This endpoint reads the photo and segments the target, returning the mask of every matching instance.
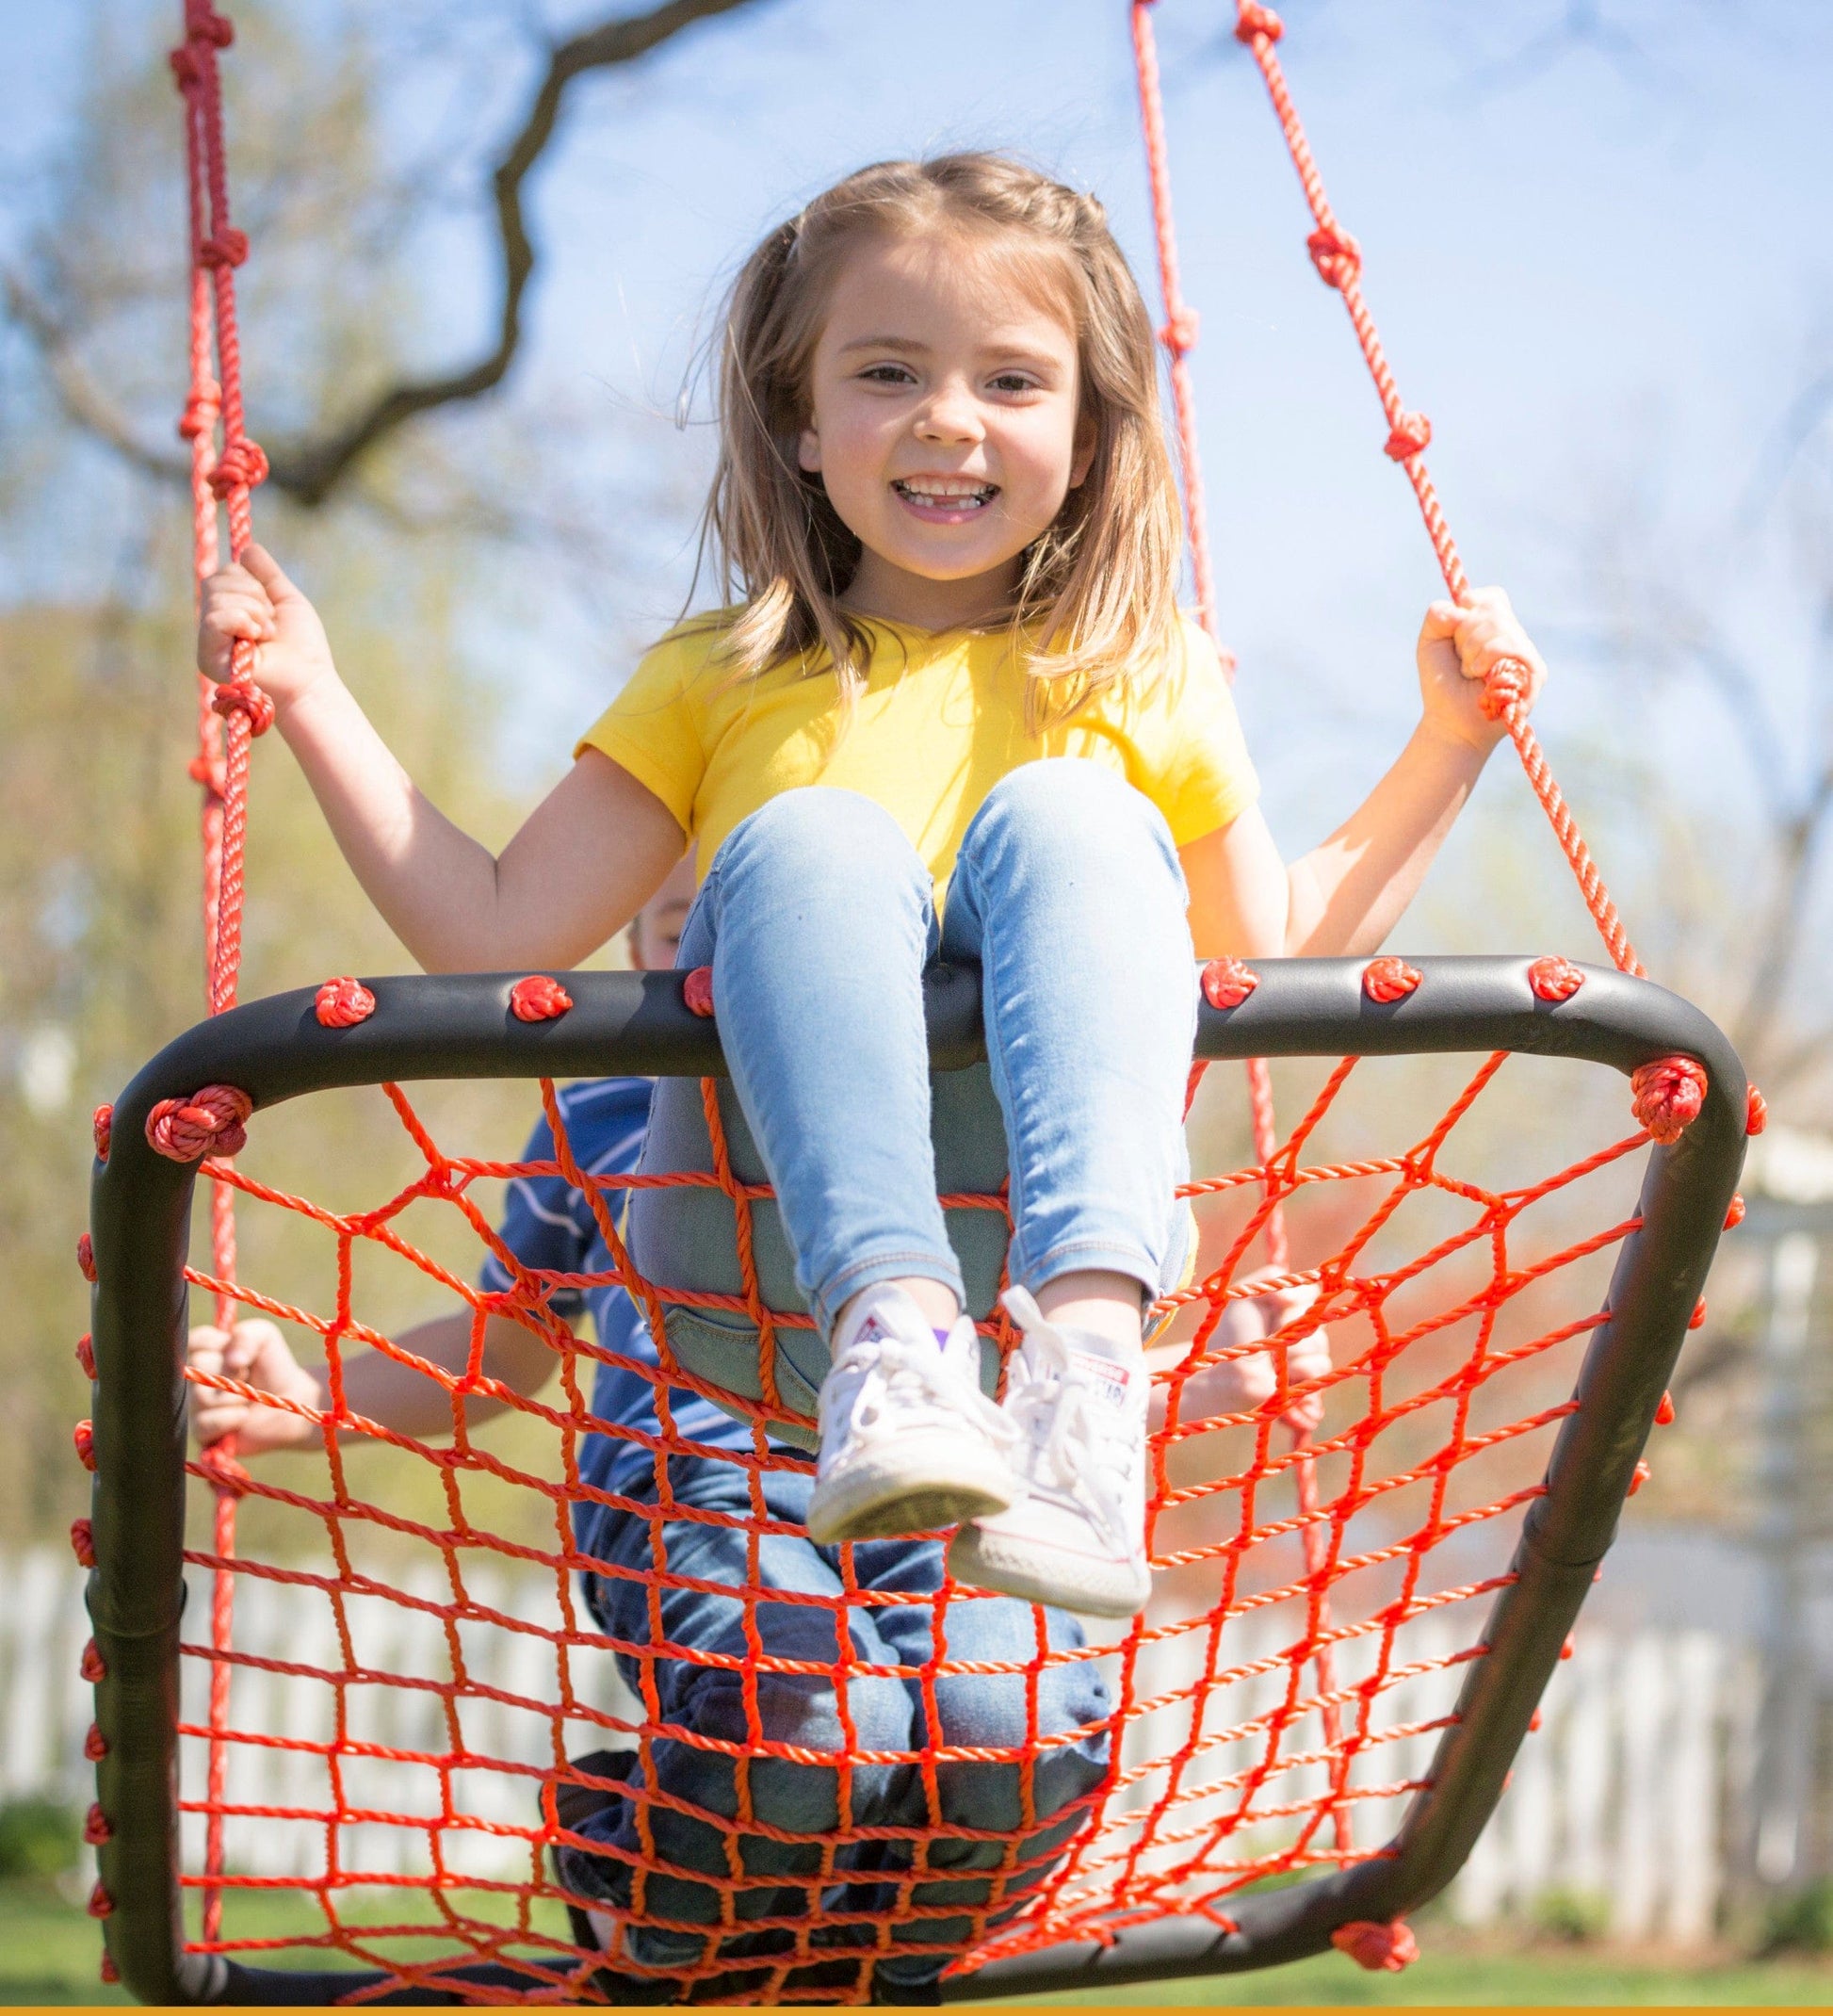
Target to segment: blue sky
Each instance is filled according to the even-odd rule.
[[[1779,684],[1804,677],[1806,615],[1792,603],[1778,533],[1732,534],[1738,500],[1833,320],[1825,227],[1833,9],[1809,0],[1291,0],[1282,54],[1338,213],[1365,247],[1365,284],[1407,398],[1434,419],[1433,470],[1474,577],[1502,580],[1551,644],[1582,626],[1584,557],[1621,496],[1634,496],[1694,588],[1750,639]],[[1154,294],[1124,0],[774,0],[691,33],[638,70],[584,82],[531,193],[543,256],[517,390],[603,416],[586,452],[689,494],[706,460],[705,431],[668,424],[690,350],[724,276],[763,227],[862,159],[971,144],[1010,145],[1101,195]],[[1160,0],[1185,288],[1204,318],[1195,365],[1225,628],[1241,652],[1242,708],[1294,845],[1313,838],[1317,746],[1290,731],[1295,694],[1334,696],[1330,770],[1360,774],[1403,730],[1412,703],[1411,636],[1437,578],[1338,301],[1319,284],[1303,251],[1307,219],[1256,72],[1227,36],[1224,0]],[[524,690],[549,696],[523,715],[531,748],[557,749],[640,639],[672,618],[688,575],[686,513],[631,524],[632,578],[615,584],[615,636],[578,621],[491,642]],[[92,16],[3,0],[16,58],[0,89],[14,160],[52,136],[79,70]],[[493,280],[481,226],[459,211],[426,237],[413,264],[424,360],[450,361],[489,320]],[[476,126],[480,150],[512,119],[527,79],[527,50],[504,32],[540,9],[454,8],[500,62]],[[1553,740],[1622,731],[1592,665],[1563,661],[1545,715]],[[1657,731],[1679,739],[1678,761],[1725,769],[1710,713],[1685,703]],[[300,0],[324,32],[439,10]],[[403,148],[430,127],[438,95],[418,75],[395,106]],[[543,18],[562,29],[599,10],[549,5]]]

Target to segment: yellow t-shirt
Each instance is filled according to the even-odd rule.
[[[696,872],[703,877],[722,841],[743,819],[784,790],[817,784],[857,791],[889,810],[931,871],[940,896],[970,820],[995,784],[1018,766],[1044,756],[1073,756],[1100,762],[1123,776],[1159,807],[1179,847],[1229,824],[1257,795],[1257,784],[1216,651],[1202,628],[1186,618],[1160,677],[1096,693],[1067,720],[1033,736],[1025,721],[1026,675],[1007,632],[932,632],[872,619],[872,661],[849,720],[839,707],[835,674],[793,662],[740,683],[717,655],[723,630],[716,620],[686,623],[647,652],[624,690],[579,743],[608,756],[660,798],[696,847]]]

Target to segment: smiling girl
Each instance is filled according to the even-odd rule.
[[[736,602],[681,626],[652,651],[576,751],[574,768],[496,858],[445,821],[395,762],[341,681],[312,608],[259,547],[205,585],[200,663],[221,678],[235,637],[258,641],[257,676],[362,886],[429,970],[569,967],[625,925],[690,845],[701,879],[681,963],[710,967],[731,1079],[777,1194],[803,1292],[831,1349],[808,1531],[821,1543],[958,1526],[949,1561],[959,1580],[1092,1613],[1128,1616],[1145,1603],[1143,1311],[1184,1269],[1182,1098],[1194,1029],[1196,956],[1369,952],[1399,919],[1501,731],[1480,711],[1481,680],[1500,657],[1540,664],[1499,592],[1429,609],[1419,642],[1421,722],[1367,803],[1289,871],[1273,847],[1216,650],[1174,605],[1180,535],[1148,314],[1096,202],[999,155],[966,154],[864,169],[766,237],[737,281],[721,359],[721,458],[706,522]],[[979,1344],[935,1190],[921,980],[936,958],[978,962],[991,1073],[1008,1139],[1012,1223],[1007,1305],[1024,1333],[1000,1409],[981,1396]],[[668,1138],[667,1106],[699,1091],[665,1081],[651,1138]]]

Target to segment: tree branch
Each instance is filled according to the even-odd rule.
[[[69,417],[141,471],[166,480],[188,481],[189,458],[150,445],[83,367],[70,331],[20,274],[10,268],[0,270],[0,289],[8,316],[31,336],[49,374],[59,401]]]
[[[321,505],[362,456],[412,418],[441,406],[476,399],[503,381],[521,344],[523,298],[535,266],[535,252],[523,219],[522,186],[553,137],[566,89],[581,74],[635,61],[694,24],[750,4],[750,0],[668,0],[646,14],[602,23],[556,46],[520,130],[507,148],[492,176],[502,257],[503,289],[496,341],[491,350],[467,367],[442,376],[407,381],[383,389],[357,417],[321,441],[270,447],[271,481],[308,508]]]
[[[414,417],[438,407],[478,399],[502,382],[517,353],[523,333],[521,306],[537,260],[523,215],[522,187],[553,138],[565,91],[582,74],[637,61],[698,22],[753,4],[753,0],[667,0],[645,14],[605,21],[554,46],[520,129],[505,150],[492,176],[502,271],[502,296],[495,344],[475,364],[439,376],[406,380],[381,389],[354,418],[320,438],[268,445],[271,484],[309,509],[322,505],[372,448]],[[138,469],[168,481],[188,481],[189,458],[151,444],[82,366],[75,334],[18,272],[0,268],[0,291],[8,315],[32,339],[45,365],[60,404],[70,419]]]

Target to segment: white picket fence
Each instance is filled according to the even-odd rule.
[[[1738,1807],[1748,1768],[1755,1667],[1746,1648],[1700,1632],[1647,1632],[1623,1637],[1582,1629],[1574,1656],[1560,1667],[1501,1803],[1451,1895],[1455,1915],[1475,1925],[1527,1911],[1549,1889],[1586,1894],[1607,1902],[1614,1933],[1690,1943],[1710,1938],[1728,1875],[1727,1815]],[[0,1799],[43,1794],[87,1804],[91,1775],[81,1755],[90,1700],[75,1673],[88,1629],[78,1574],[67,1554],[33,1550],[0,1559]],[[455,1772],[448,1792],[469,1830],[441,1845],[448,1869],[495,1875],[528,1847],[492,1829],[528,1826],[540,1767],[554,1754],[554,1720],[496,1700],[469,1697],[450,1709],[441,1693],[356,1683],[343,1689],[345,1747],[520,1760],[518,1770],[480,1767]],[[289,1875],[325,1868],[332,1762],[317,1752],[232,1746],[227,1801],[269,1811],[226,1823],[228,1862],[252,1874]],[[340,1868],[384,1874],[425,1865],[426,1837],[399,1816],[440,1813],[447,1792],[430,1766],[385,1757],[338,1756],[343,1808],[364,1815],[339,1827],[334,1845]],[[336,1620],[322,1595],[251,1581],[238,1590],[235,1639],[240,1650],[284,1666],[341,1669]],[[444,1623],[430,1612],[358,1600],[344,1606],[360,1667],[439,1681],[450,1671]],[[245,1669],[235,1680],[233,1722],[333,1749],[338,1695],[319,1678]],[[554,1650],[545,1636],[466,1624],[460,1631],[469,1678],[524,1700],[554,1699]],[[1424,1671],[1382,1698],[1385,1726],[1427,1722],[1450,1710],[1465,1668]],[[539,1627],[559,1623],[552,1584],[473,1581],[474,1598]],[[576,1698],[634,1720],[641,1714],[606,1654],[572,1654]],[[1354,1781],[1391,1783],[1423,1775],[1436,1737],[1420,1733],[1367,1753]],[[1191,1709],[1175,1702],[1139,1719],[1129,1734],[1128,1764],[1164,1757],[1188,1736]],[[1201,1635],[1161,1646],[1137,1675],[1143,1699],[1176,1695]],[[1404,1656],[1424,1666],[1453,1649],[1430,1619],[1408,1627]],[[1356,1832],[1371,1840],[1391,1832],[1402,1809],[1398,1799],[1360,1806]],[[205,1720],[203,1665],[187,1661],[185,1717]],[[605,1731],[579,1720],[558,1731],[570,1753],[604,1745]],[[187,1743],[180,1776],[189,1788],[203,1782],[202,1745]],[[194,1589],[187,1636],[203,1636],[209,1594]],[[1236,1689],[1225,1711],[1232,1723],[1267,1705]],[[1230,1665],[1254,1657],[1251,1629],[1231,1629]],[[1146,1774],[1127,1802],[1143,1812],[1157,1795],[1159,1778]],[[187,1861],[201,1865],[201,1822],[187,1820]],[[1208,1752],[1202,1767],[1217,1778],[1230,1767],[1226,1749]],[[436,1605],[446,1592],[431,1581],[409,1591]],[[1353,1641],[1339,1677],[1352,1686],[1359,1676]],[[1277,1672],[1246,1691],[1284,1685]]]

